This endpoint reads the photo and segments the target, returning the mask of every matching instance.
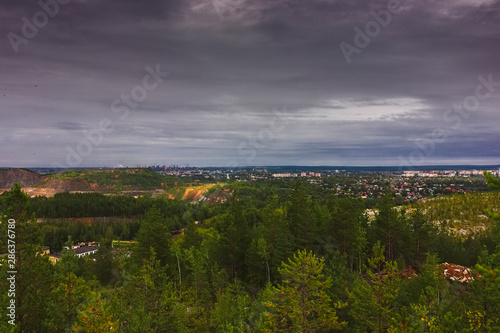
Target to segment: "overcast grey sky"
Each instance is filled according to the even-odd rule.
[[[37,1],[2,0],[0,4],[0,166],[109,166],[145,164],[187,164],[201,166],[250,165],[360,165],[441,164],[500,164],[500,0],[400,0],[372,0],[58,0],[43,0],[45,11]],[[470,103],[462,110],[451,108],[458,103]],[[355,40],[356,27],[366,35]],[[381,13],[378,24],[372,12]],[[151,75],[157,69],[164,73]]]

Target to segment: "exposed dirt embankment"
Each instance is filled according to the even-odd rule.
[[[38,174],[34,172],[28,170],[22,169],[0,169],[0,189],[9,189],[16,183],[20,183],[22,187],[29,187],[33,186],[40,181],[42,177]]]
[[[193,187],[187,188],[185,192],[182,197],[182,200],[189,199],[193,202],[198,201],[209,189],[215,185],[216,184],[210,184],[203,186]]]
[[[36,187],[27,187],[22,189],[29,194],[31,197],[36,196],[42,196],[49,197],[53,196],[58,193],[66,192],[89,191],[98,191],[103,190],[95,184],[90,184],[85,181],[74,181],[55,179],[51,179],[47,181],[47,178],[42,179],[42,184]]]
[[[201,202],[206,202],[212,204],[219,204],[227,202],[233,194],[233,190],[229,189],[219,188],[214,191],[208,195],[203,195],[196,201]]]

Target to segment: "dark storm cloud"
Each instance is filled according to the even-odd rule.
[[[201,165],[223,165],[236,161],[239,165],[314,164],[398,165],[400,156],[407,158],[422,140],[431,140],[435,129],[445,130],[447,137],[421,163],[498,163],[498,106],[500,86],[475,111],[452,122],[445,112],[469,96],[474,96],[479,76],[500,82],[500,1],[485,0],[427,1],[401,0],[401,13],[392,16],[390,23],[348,62],[338,45],[343,42],[354,45],[355,27],[364,30],[366,23],[374,20],[371,12],[385,10],[389,1],[343,0],[185,0],[181,1],[73,0],[60,6],[58,13],[15,53],[7,36],[10,31],[22,36],[23,16],[30,20],[41,8],[37,2],[6,0],[0,3],[2,75],[0,79],[0,165],[35,166],[66,163],[68,147],[76,151],[89,134],[99,131],[100,122],[106,119],[112,122],[113,131],[95,136],[91,154],[82,157],[80,165],[132,165],[148,163],[185,163]],[[124,115],[113,109],[113,102],[138,90],[148,72],[145,66],[157,66],[171,74]],[[286,107],[285,115],[277,116],[276,112]]]

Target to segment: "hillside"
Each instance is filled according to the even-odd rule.
[[[108,194],[122,194],[137,197],[143,196],[162,197],[173,199],[187,200],[191,202],[204,201],[219,203],[227,200],[227,193],[219,193],[219,191],[208,191],[216,184],[203,184],[191,182],[187,179],[182,179],[161,175],[153,170],[141,168],[123,168],[119,169],[100,169],[78,170],[67,170],[48,175],[42,176],[30,171],[18,169],[0,170],[0,193],[11,188],[14,183],[21,183],[22,189],[32,197],[38,196],[51,197],[58,193],[93,192]]]
[[[22,187],[29,187],[34,185],[41,181],[41,176],[34,172],[24,169],[0,169],[0,189],[10,189],[14,183],[20,183]]]
[[[101,169],[79,170],[68,170],[60,172],[47,176],[38,184],[34,187],[43,188],[59,188],[70,191],[95,190],[99,191],[126,190],[152,190],[160,188],[167,180],[167,178],[149,169],[140,169]]]
[[[444,226],[454,233],[463,235],[471,233],[483,231],[490,227],[491,221],[485,214],[485,210],[496,212],[500,212],[500,193],[493,192],[487,193],[473,193],[459,194],[448,196],[442,196],[435,198],[425,200],[417,206],[434,222]]]

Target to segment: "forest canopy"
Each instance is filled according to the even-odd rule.
[[[466,212],[472,216],[482,214],[489,220],[486,229],[460,236],[452,232],[446,222],[460,207],[470,209],[466,196],[433,205],[431,201],[422,206],[396,208],[393,193],[387,192],[379,202],[373,216],[368,216],[363,199],[346,194],[321,195],[299,180],[278,186],[234,184],[229,202],[219,204],[192,204],[185,201],[90,194],[61,194],[49,199],[27,197],[17,185],[2,196],[2,253],[7,253],[7,219],[15,217],[17,238],[16,259],[18,274],[16,296],[17,314],[15,327],[2,320],[0,326],[4,331],[29,332],[103,332],[111,329],[120,332],[324,332],[342,331],[367,332],[434,332],[471,331],[488,332],[500,329],[500,239],[498,215],[498,191],[488,194],[488,204]],[[441,264],[445,262],[471,268],[473,278],[467,283],[445,279]],[[91,257],[79,257],[62,247],[90,241],[100,242],[98,253]],[[41,251],[47,245],[63,254],[55,266]],[[7,266],[3,260],[0,276],[1,290],[7,290]],[[111,246],[113,240],[134,240],[131,246]],[[486,177],[493,191],[498,190],[498,180]],[[9,299],[5,293],[0,296],[2,308],[6,309]],[[48,218],[43,222],[35,222],[39,217]]]

